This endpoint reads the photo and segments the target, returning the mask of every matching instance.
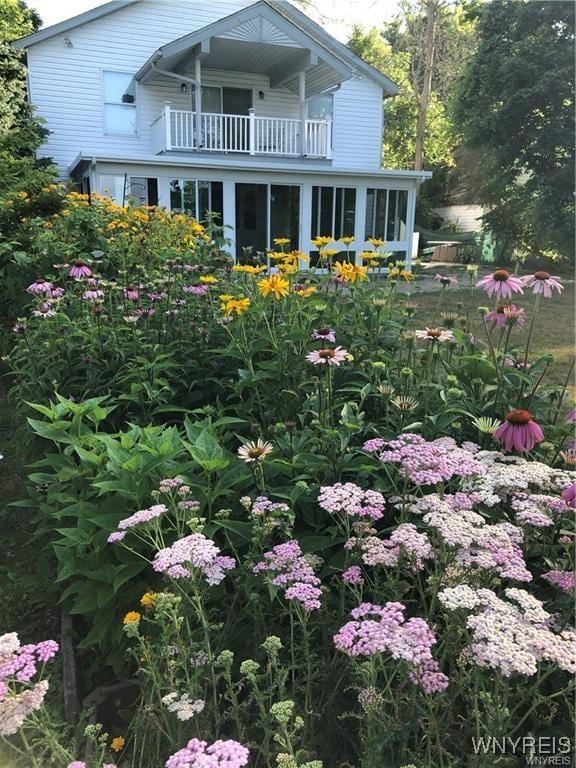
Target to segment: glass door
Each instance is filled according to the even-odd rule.
[[[237,183],[235,187],[236,207],[236,262],[241,264],[251,261],[251,257],[258,252],[265,253],[268,243],[268,184],[253,184]]]

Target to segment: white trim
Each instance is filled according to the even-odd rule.
[[[124,138],[133,138],[140,139],[139,127],[140,125],[140,114],[139,103],[140,99],[139,84],[135,81],[132,73],[125,70],[105,67],[99,67],[101,103],[101,127],[103,136],[118,136]],[[135,85],[134,104],[125,103],[105,102],[105,93],[104,74],[108,72],[124,75],[131,78]],[[117,106],[125,106],[134,107],[135,119],[135,131],[106,131],[106,105]]]

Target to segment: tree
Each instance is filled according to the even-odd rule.
[[[39,167],[34,158],[34,152],[42,142],[45,134],[39,122],[34,118],[33,111],[26,97],[26,69],[22,54],[9,45],[12,40],[34,31],[39,28],[41,22],[37,13],[26,6],[24,0],[0,0],[0,190],[3,195],[9,192],[14,186],[31,182],[37,172],[38,181],[44,183],[47,177],[47,172],[38,171]]]
[[[570,257],[574,252],[574,33],[575,11],[573,2],[536,0],[494,0],[477,11],[479,42],[478,50],[470,61],[459,88],[455,117],[462,127],[465,143],[483,154],[474,174],[480,202],[491,209],[484,219],[493,232],[502,239],[538,254],[555,253]]]
[[[410,74],[412,59],[410,52],[400,50],[395,52],[377,29],[366,31],[356,26],[348,43],[349,47],[358,55],[391,78],[400,88],[400,94],[385,102],[385,123],[383,153],[385,167],[408,168],[414,167],[416,136],[415,128],[418,117],[418,100],[411,81]],[[446,108],[433,90],[428,103],[426,131],[424,137],[424,155],[429,166],[448,164],[453,163],[453,130]]]

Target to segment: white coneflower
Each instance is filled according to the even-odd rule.
[[[256,441],[250,441],[241,446],[238,450],[238,456],[247,463],[257,462],[262,460],[273,451],[273,446],[270,442],[259,439]]]
[[[403,411],[412,411],[416,409],[419,404],[417,400],[411,397],[405,396],[397,396],[391,400],[392,404],[400,410]]]

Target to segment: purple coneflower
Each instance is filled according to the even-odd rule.
[[[458,284],[458,279],[453,276],[448,276],[437,273],[435,276],[434,280],[438,281],[444,287],[456,285]]]
[[[29,293],[35,295],[42,295],[48,297],[52,297],[52,292],[54,287],[53,284],[47,281],[43,277],[38,277],[35,282],[28,286],[26,290]]]
[[[573,409],[573,410],[569,412],[566,418],[566,422],[569,423],[576,422],[576,409]]]
[[[204,285],[187,285],[189,286],[184,286],[183,291],[186,293],[191,294],[197,296],[203,296],[209,292],[208,286]]]
[[[311,337],[314,340],[320,340],[327,341],[331,343],[335,343],[336,339],[335,333],[333,329],[326,327],[316,329],[312,332]]]
[[[124,298],[131,301],[138,301],[139,297],[139,291],[131,286],[128,286],[124,289],[123,294]]]
[[[456,340],[452,331],[440,328],[430,328],[426,327],[424,330],[415,330],[415,337],[422,340],[434,342],[446,342]]]
[[[506,414],[504,422],[494,431],[493,436],[495,440],[503,443],[506,450],[509,451],[527,452],[532,450],[536,444],[544,440],[544,435],[539,425],[534,422],[532,414],[529,411],[521,409],[515,409]]]
[[[104,293],[101,289],[94,285],[82,294],[82,299],[86,301],[96,301],[104,298]]]
[[[331,366],[338,366],[345,361],[348,355],[348,351],[339,346],[333,349],[330,348],[313,351],[306,355],[306,360],[315,365],[327,364]]]
[[[499,269],[477,282],[476,287],[482,287],[489,296],[495,295],[499,299],[507,299],[511,297],[514,292],[523,293],[522,284],[522,280],[519,278],[510,274],[506,269]]]
[[[507,305],[500,305],[494,310],[487,313],[486,318],[487,322],[499,327],[504,327],[508,325],[518,325],[519,327],[523,327],[526,321],[525,310],[513,304]]]
[[[16,333],[17,334],[23,334],[27,331],[27,326],[25,322],[23,321],[17,321],[12,327],[12,332]]]
[[[52,304],[48,301],[47,301],[38,306],[32,313],[34,317],[44,318],[53,317],[57,314],[52,308]]]
[[[92,272],[90,268],[81,260],[76,260],[70,269],[68,273],[70,277],[77,279],[88,278],[92,276]]]
[[[553,289],[561,293],[564,287],[558,276],[551,276],[548,272],[542,271],[538,271],[531,275],[526,276],[521,279],[523,286],[532,289],[534,295],[542,294],[547,299],[552,297]]]
[[[137,309],[135,313],[137,315],[140,317],[148,317],[148,318],[152,317],[156,314],[156,310],[153,308],[143,308],[141,309]]]
[[[51,298],[58,299],[56,298],[60,298],[64,295],[65,291],[64,288],[60,287],[61,286],[58,286],[54,287],[51,294]]]
[[[166,297],[166,294],[162,293],[148,293],[147,295],[149,300],[152,302],[158,302],[162,300]]]

